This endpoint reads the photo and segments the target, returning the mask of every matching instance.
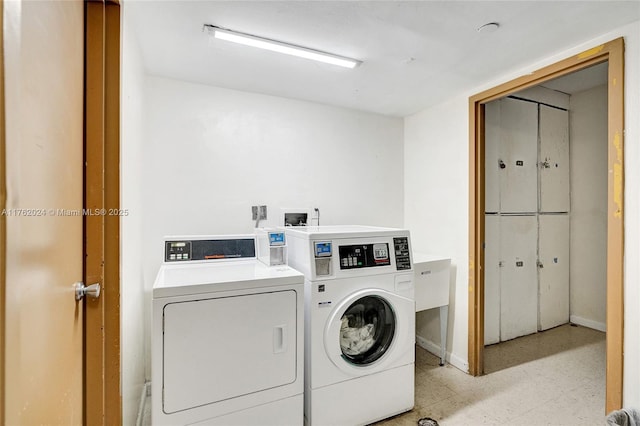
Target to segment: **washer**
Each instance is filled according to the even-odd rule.
[[[311,425],[354,425],[371,423],[412,409],[414,405],[415,313],[414,287],[409,230],[355,226],[321,226],[317,227],[286,227],[286,232],[289,250],[289,264],[305,274],[305,423]]]
[[[205,424],[210,425],[300,425],[303,421],[303,275],[285,265],[270,267],[256,260],[256,248],[254,235],[238,236],[190,237],[165,238],[165,260],[160,268],[153,288],[152,383],[152,424],[159,425]]]

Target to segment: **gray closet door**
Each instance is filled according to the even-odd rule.
[[[495,213],[500,211],[500,177],[502,169],[500,165],[504,160],[501,159],[501,121],[500,116],[501,104],[501,100],[496,100],[485,105],[485,212]]]
[[[538,197],[537,157],[538,153],[538,107],[535,103],[506,98],[501,101],[500,121],[502,126],[500,152],[500,159],[504,164],[504,168],[500,168],[500,210],[504,213],[532,213],[537,211]]]
[[[502,265],[500,269],[501,280],[500,287],[500,310],[501,314],[500,327],[501,342],[525,335],[535,333],[538,327],[538,292],[537,269],[537,238],[538,228],[536,215],[527,216],[501,216],[500,221],[500,246]]]
[[[540,170],[539,174],[540,184],[540,212],[568,212],[570,208],[570,196],[569,141],[569,121],[568,111],[562,110],[544,105],[540,105],[539,126],[540,152]]]
[[[545,330],[569,322],[569,216],[565,214],[557,214],[553,215],[539,215],[539,267],[538,271],[539,279],[539,330]]]
[[[500,342],[500,253],[500,216],[496,215],[485,215],[485,254],[484,275],[485,283],[484,299],[485,303],[484,324],[484,344],[487,345]]]

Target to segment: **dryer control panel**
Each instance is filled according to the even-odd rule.
[[[216,260],[225,259],[251,258],[256,256],[255,247],[255,240],[252,238],[235,238],[233,239],[190,240],[185,240],[165,241],[165,262],[188,261]]]

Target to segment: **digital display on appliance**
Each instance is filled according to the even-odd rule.
[[[376,243],[374,244],[364,244],[339,246],[340,268],[345,269],[363,268],[381,266],[387,266],[391,264],[390,260],[388,243]]]
[[[332,243],[330,242],[316,242],[314,243],[315,251],[315,257],[330,257],[332,254]]]
[[[388,252],[388,245],[386,244],[374,244],[373,246],[374,258],[376,260],[383,260],[388,259],[389,255]]]
[[[282,232],[270,232],[269,235],[269,243],[271,246],[275,246],[284,245],[285,243],[285,234]]]

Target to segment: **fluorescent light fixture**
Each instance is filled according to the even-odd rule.
[[[211,25],[205,25],[205,28],[216,38],[249,46],[317,61],[344,67],[349,68],[354,68],[359,65],[361,61],[304,47],[243,33],[221,28]]]

